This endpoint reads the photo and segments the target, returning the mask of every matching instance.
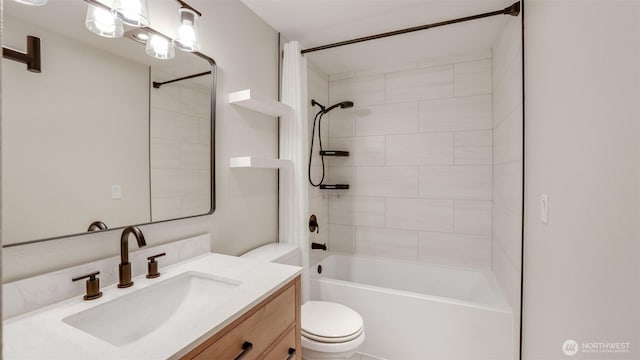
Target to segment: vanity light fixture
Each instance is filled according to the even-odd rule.
[[[150,30],[145,28],[135,28],[128,31],[124,34],[124,36],[142,44],[146,44],[148,42],[150,34]]]
[[[33,6],[42,6],[46,4],[48,0],[13,0],[15,1],[22,4]]]
[[[135,27],[147,27],[150,23],[149,19],[148,4],[147,0],[114,0],[111,10],[113,16],[119,19],[126,24]]]
[[[148,33],[144,32],[139,32],[132,35],[133,39],[139,42],[143,43],[147,43],[148,39],[149,41],[149,37]]]
[[[123,22],[119,19],[114,17],[109,10],[89,3],[88,5],[85,23],[87,29],[98,35],[109,38],[118,38],[123,36],[124,30]]]
[[[172,41],[174,45],[181,50],[191,52],[199,51],[200,47],[198,25],[198,19],[202,14],[187,4],[180,0],[175,0],[182,6],[179,8],[180,24],[178,31],[178,37]]]
[[[200,12],[181,0],[176,0],[180,6],[178,10],[180,17],[180,24],[178,30],[178,37],[173,40],[149,28],[148,5],[148,0],[114,0],[111,7],[106,6],[99,0],[85,0],[88,4],[87,14],[85,22],[87,29],[101,36],[111,38],[120,37],[124,35],[138,42],[146,44],[145,53],[157,59],[167,60],[175,57],[175,51],[174,46],[185,52],[196,52],[200,50],[198,23],[198,18],[202,16]],[[124,25],[131,26],[135,28],[124,33]],[[14,0],[18,1],[35,1],[44,2],[48,0]]]
[[[174,47],[170,40],[161,35],[151,33],[153,34],[149,34],[149,38],[146,44],[146,50],[147,55],[151,56],[157,59],[166,60],[171,59],[175,56],[175,52]]]

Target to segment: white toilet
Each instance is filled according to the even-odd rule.
[[[359,346],[363,343],[365,336],[362,317],[354,310],[346,306],[337,303],[324,301],[309,301],[302,305],[301,311],[302,355],[303,360],[330,359],[348,359],[356,353]],[[290,244],[273,243],[260,247],[241,256],[244,257],[291,265],[300,266],[300,251],[298,247]]]

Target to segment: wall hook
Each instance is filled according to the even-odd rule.
[[[28,35],[27,38],[27,52],[25,53],[10,48],[4,47],[2,48],[3,52],[3,57],[11,60],[27,64],[27,70],[31,72],[37,73],[41,73],[41,53],[40,38],[33,36]]]

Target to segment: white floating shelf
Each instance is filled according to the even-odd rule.
[[[282,116],[292,111],[292,108],[280,102],[252,91],[250,88],[242,91],[233,92],[228,95],[228,99],[229,103],[237,105],[257,112],[273,116]]]
[[[229,164],[230,168],[271,168],[271,169],[292,167],[292,160],[286,160],[270,158],[260,158],[249,156],[245,156],[243,157],[234,157],[230,158]]]

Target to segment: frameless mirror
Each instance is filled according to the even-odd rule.
[[[146,55],[144,42],[134,41],[132,29],[125,26],[123,38],[105,38],[88,31],[85,25],[88,3],[81,0],[51,0],[43,7],[25,6],[12,1],[5,2],[3,47],[25,51],[27,36],[39,37],[41,44],[41,73],[28,72],[25,65],[5,58],[2,63],[2,224],[3,247],[87,233],[91,222],[102,221],[110,230],[133,224],[142,224],[202,215],[214,212],[213,132],[215,97],[215,63],[205,55],[176,50],[174,59],[159,60]]]

